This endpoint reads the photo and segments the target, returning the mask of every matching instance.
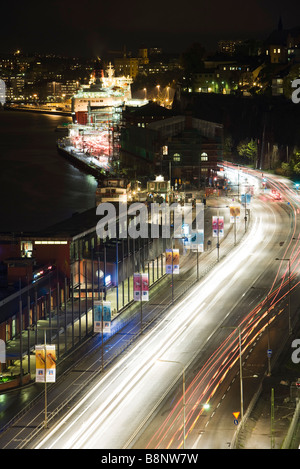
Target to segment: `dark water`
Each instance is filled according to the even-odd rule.
[[[70,164],[63,156],[59,155],[56,149],[56,139],[62,136],[62,132],[55,132],[56,126],[64,122],[71,121],[70,117],[12,111],[1,111],[0,116],[0,232],[9,231],[33,231],[50,226],[69,217],[75,212],[80,212],[95,206],[95,193],[97,184],[94,177],[81,172]]]

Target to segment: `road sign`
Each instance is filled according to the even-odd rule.
[[[240,412],[233,412],[233,417],[234,415],[235,419],[239,419],[238,418],[240,414]]]
[[[272,351],[273,350],[269,349],[267,351],[267,356],[270,358],[272,355]]]

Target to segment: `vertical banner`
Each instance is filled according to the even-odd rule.
[[[56,356],[55,345],[49,345],[35,345],[36,363],[36,382],[52,382],[52,383],[56,381]],[[46,364],[45,361],[45,355],[46,357]]]
[[[107,333],[111,331],[111,302],[108,301],[96,300],[94,302],[94,332],[97,333],[102,332],[102,321],[103,323],[103,332]],[[102,308],[103,310],[103,318],[102,315]]]
[[[230,223],[234,223],[236,220],[236,222],[240,220],[240,206],[230,206]]]
[[[179,249],[167,249],[166,252],[166,273],[169,274],[179,274]]]
[[[36,382],[45,382],[45,346],[43,345],[37,345],[35,346],[36,364]]]
[[[213,233],[213,237],[223,237],[224,235],[224,217],[213,216],[212,219],[212,225]]]
[[[135,272],[133,280],[134,294],[134,300],[136,301],[140,301],[141,297],[141,274]]]
[[[199,252],[203,252],[204,250],[204,230],[198,230],[198,232],[194,233],[191,234],[190,243],[190,248],[193,250],[191,251]]]
[[[148,274],[146,273],[142,273],[142,301],[149,301],[149,281]]]
[[[46,345],[46,382],[52,382],[52,383],[56,381],[56,358],[55,345]]]
[[[247,194],[241,194],[241,201],[242,205],[243,205],[247,204],[246,205],[251,203],[251,194],[249,193],[245,193]]]
[[[146,273],[136,273],[135,272],[133,281],[134,285],[134,300],[137,301],[149,301],[149,283],[148,274]]]

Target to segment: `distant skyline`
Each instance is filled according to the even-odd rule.
[[[31,0],[27,2],[17,0],[12,3],[7,2],[1,5],[1,13],[0,52],[12,52],[17,49],[32,53],[53,53],[71,56],[92,57],[101,56],[109,50],[121,50],[126,46],[127,51],[135,51],[143,45],[147,47],[162,47],[165,52],[182,52],[194,42],[199,42],[209,51],[215,50],[219,39],[245,39],[250,38],[265,39],[277,26],[279,18],[281,15],[284,29],[300,26],[300,0],[253,0],[249,2],[234,0],[209,2],[201,0],[190,0],[179,3],[167,3],[155,0],[149,3],[133,0],[129,2],[114,0],[105,3],[98,0],[88,0],[84,2],[76,0],[51,0],[45,9],[46,2]]]

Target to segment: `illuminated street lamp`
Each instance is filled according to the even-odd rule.
[[[159,100],[160,85],[156,85],[157,91],[157,100]]]
[[[182,362],[178,361],[159,359],[157,361],[161,362],[177,364],[181,366],[182,368],[183,388],[183,393],[182,391],[183,397],[183,449],[185,449],[186,429],[186,423],[185,410],[186,406],[185,393],[186,395],[185,388],[185,366]],[[207,410],[210,408],[210,404],[207,403],[209,402],[207,402],[202,405],[203,410]]]
[[[185,436],[186,431],[186,427],[185,408],[186,405],[185,400],[185,368],[184,364],[178,361],[177,361],[158,359],[159,362],[164,362],[178,364],[182,367],[183,388],[183,393],[182,391],[183,397],[183,449],[185,449],[185,442],[186,434]]]

